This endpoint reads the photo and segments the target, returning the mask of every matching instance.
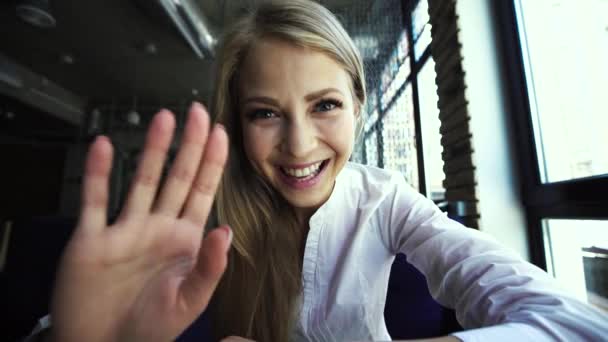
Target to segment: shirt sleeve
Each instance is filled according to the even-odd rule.
[[[430,201],[406,184],[402,176],[395,175],[390,195],[386,199],[386,230],[383,239],[394,253],[402,252],[407,256],[407,260],[425,275],[431,295],[441,304],[455,310],[457,319],[465,329],[475,329],[453,334],[464,341],[604,341],[608,335],[608,315],[578,300],[560,287],[554,279],[541,269],[525,261],[517,254],[499,244],[488,235],[476,230],[467,228],[449,218]]]

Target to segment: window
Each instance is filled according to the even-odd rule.
[[[602,220],[575,220],[545,219],[543,225],[546,246],[545,250],[549,272],[563,285],[580,298],[608,311],[608,250],[608,221]]]
[[[608,77],[608,0],[590,0],[578,2],[565,0],[533,1],[524,0],[516,2],[527,84],[530,100],[541,179],[544,183],[562,181],[608,173],[608,153],[604,152],[608,144],[608,111],[606,107],[606,84]]]
[[[420,106],[420,117],[422,134],[425,172],[427,188],[427,196],[434,201],[440,201],[445,199],[445,188],[442,182],[446,179],[443,167],[441,139],[440,128],[441,123],[439,116],[437,86],[435,82],[435,64],[432,58],[429,58],[427,62],[423,65],[418,75],[419,96]]]
[[[429,21],[427,0],[419,1],[400,1],[403,12],[397,32],[386,34],[393,39],[387,40],[379,37],[374,45],[368,36],[355,37],[355,42],[366,56],[374,56],[378,61],[367,63],[368,83],[368,102],[363,114],[365,122],[363,136],[353,155],[353,160],[401,172],[405,177],[409,184],[434,200],[439,201],[444,200],[443,178],[443,165],[441,154],[438,111],[434,64],[430,56],[431,28]],[[381,47],[380,51],[387,51],[384,55],[375,48],[374,53],[368,52],[372,46],[378,46],[383,41],[388,43]],[[391,11],[378,12],[381,17],[395,16],[393,5]],[[369,27],[375,32],[383,33],[383,23]],[[381,6],[386,2],[375,2],[370,12],[375,13],[375,6]]]
[[[606,310],[608,298],[608,198],[608,156],[605,151],[608,144],[605,85],[608,81],[608,16],[608,0],[592,0],[577,2],[562,0],[513,0],[496,3],[498,18],[497,26],[501,29],[507,80],[522,178],[522,199],[526,212],[532,261],[540,267],[544,268],[566,287],[588,302]]]

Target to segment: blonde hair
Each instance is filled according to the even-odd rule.
[[[355,114],[360,122],[360,113],[365,101],[365,82],[362,60],[353,42],[335,16],[320,4],[305,0],[288,0],[263,3],[239,19],[225,35],[218,54],[218,66],[215,95],[212,104],[212,111],[216,116],[216,121],[223,124],[231,138],[230,156],[216,198],[216,214],[219,222],[229,224],[234,233],[233,246],[230,253],[228,266],[216,293],[213,304],[213,325],[216,337],[221,338],[230,335],[236,335],[261,341],[287,341],[292,330],[301,288],[301,272],[306,233],[297,222],[293,208],[256,173],[244,153],[238,109],[238,76],[239,69],[249,49],[259,40],[271,38],[280,39],[295,45],[325,53],[341,65],[351,78],[353,98],[358,107]]]

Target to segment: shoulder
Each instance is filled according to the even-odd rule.
[[[350,162],[348,162],[338,177],[340,182],[348,184],[350,188],[357,188],[367,190],[374,190],[389,191],[395,188],[400,187],[411,189],[411,187],[406,183],[403,175],[396,171],[379,168],[374,166],[366,165]]]
[[[358,198],[361,202],[380,202],[385,200],[398,194],[401,196],[405,194],[418,194],[413,188],[407,184],[404,177],[401,173],[372,166],[349,162],[345,166],[338,177],[338,181],[346,195]]]
[[[348,162],[345,166],[340,175],[340,177],[349,182],[362,182],[374,184],[384,184],[388,182],[392,182],[396,180],[396,178],[403,177],[397,172],[380,168],[373,166],[360,164],[352,162]]]

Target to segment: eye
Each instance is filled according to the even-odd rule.
[[[341,101],[330,99],[324,99],[326,100],[322,100],[315,105],[314,111],[317,112],[328,112],[337,108],[341,108],[342,106],[343,105]]]
[[[248,116],[250,120],[261,120],[270,119],[276,117],[276,115],[272,110],[266,109],[258,109],[250,112]]]

